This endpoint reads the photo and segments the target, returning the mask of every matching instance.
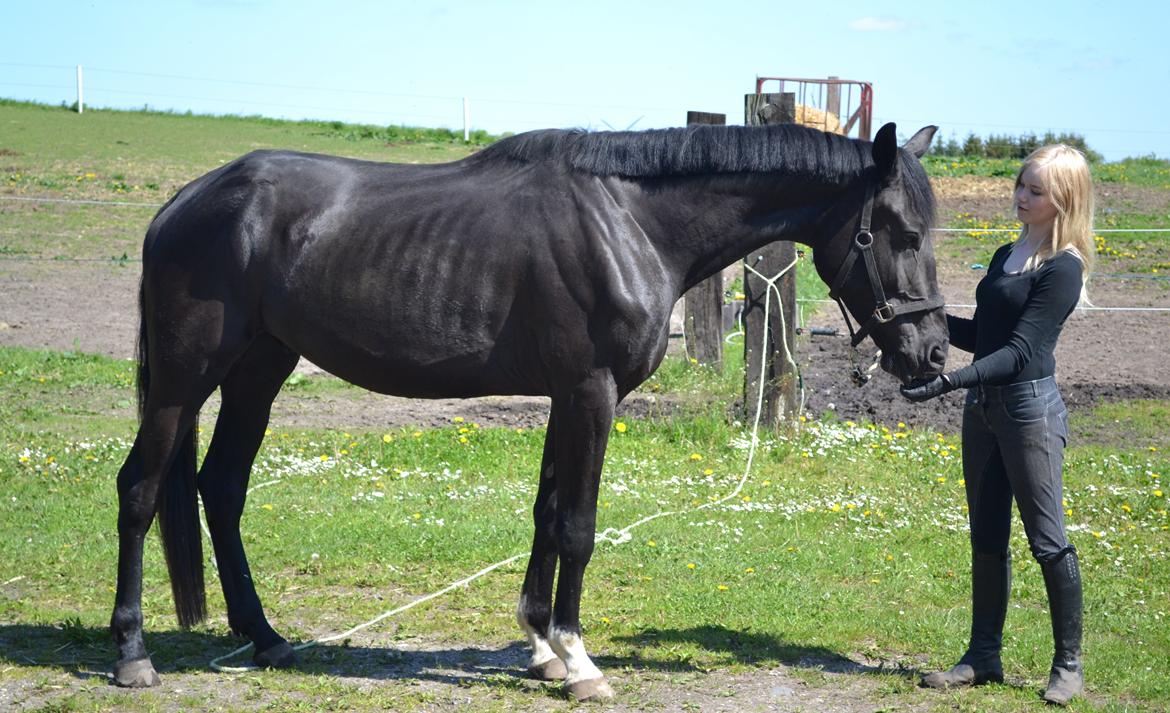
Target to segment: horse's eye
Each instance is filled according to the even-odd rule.
[[[908,247],[916,250],[921,247],[921,235],[917,232],[908,231],[903,234],[903,239]]]

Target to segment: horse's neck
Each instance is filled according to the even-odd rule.
[[[643,194],[647,208],[640,220],[655,243],[667,263],[676,270],[680,291],[759,248],[777,240],[794,240],[815,248],[814,223],[845,190],[844,186],[806,182],[786,191],[760,176],[718,174],[701,179],[682,179],[661,184]]]

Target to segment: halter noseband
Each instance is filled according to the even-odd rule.
[[[831,286],[829,294],[838,304],[851,336],[851,347],[855,349],[877,325],[887,323],[901,315],[941,308],[946,302],[939,293],[930,297],[908,300],[895,305],[886,299],[872,249],[874,237],[870,229],[874,194],[874,183],[867,183],[865,200],[861,214],[858,231],[853,240],[852,248],[844,260]],[[863,258],[869,283],[873,293],[875,307],[869,318],[855,331],[840,293],[859,255]],[[859,387],[869,378],[854,366],[853,380]]]

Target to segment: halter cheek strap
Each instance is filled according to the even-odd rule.
[[[855,347],[868,336],[877,325],[889,322],[901,315],[941,308],[946,302],[939,293],[925,298],[908,300],[895,304],[886,299],[872,248],[874,239],[871,229],[871,222],[874,193],[874,185],[867,182],[865,198],[860,218],[859,227],[850,250],[838,271],[831,285],[829,294],[838,304],[851,336],[851,347]],[[867,276],[874,299],[874,309],[868,319],[855,331],[841,296],[840,291],[848,279],[859,256],[865,265]],[[855,383],[859,379],[855,373]]]

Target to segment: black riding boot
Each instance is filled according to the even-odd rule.
[[[1083,621],[1082,590],[1078,559],[1075,549],[1070,546],[1057,559],[1041,564],[1048,596],[1053,630],[1055,650],[1048,685],[1042,697],[1048,702],[1063,705],[1082,691],[1084,679],[1081,656],[1082,625]]]
[[[1010,592],[1011,574],[1011,561],[1009,553],[999,554],[974,554],[972,558],[972,622],[969,648],[956,665],[948,670],[930,673],[923,678],[921,685],[932,688],[978,685],[989,682],[1003,682],[1003,672],[999,654],[1002,647],[1002,634]]]

